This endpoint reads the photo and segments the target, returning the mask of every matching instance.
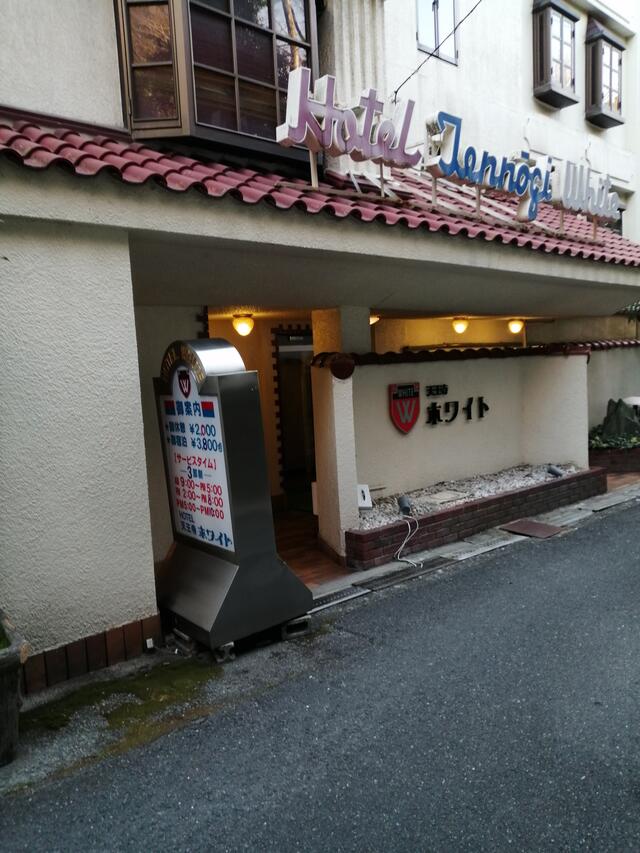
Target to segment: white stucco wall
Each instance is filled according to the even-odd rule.
[[[522,415],[522,460],[532,464],[572,462],[581,467],[588,467],[588,410],[587,387],[587,356],[541,358],[522,359],[523,402]]]
[[[364,353],[372,350],[372,332],[369,320],[370,312],[368,307],[360,306],[342,306],[338,308],[312,311],[311,315],[312,323],[314,352],[347,352]]]
[[[0,506],[0,603],[35,650],[55,646],[156,612],[142,417],[127,236],[111,230],[44,224],[7,219],[0,226],[0,356],[2,363],[0,422]]]
[[[159,430],[153,383],[153,379],[159,375],[162,357],[168,345],[176,339],[191,340],[196,339],[201,328],[195,317],[203,309],[193,306],[136,306],[135,313],[145,446],[149,501],[154,561],[164,560],[173,542],[173,537],[162,450],[159,438]]]
[[[602,351],[592,351],[588,367],[589,423],[590,428],[601,423],[606,413],[608,399],[617,399],[629,396],[640,396],[640,347],[626,349],[614,349]]]
[[[566,341],[570,342],[631,339],[640,337],[640,323],[636,320],[630,320],[624,316],[612,316],[608,317],[574,318],[528,323],[527,328],[527,339],[529,344],[542,343],[553,343]]]
[[[345,555],[344,531],[357,525],[358,515],[357,500],[356,449],[352,379],[340,380],[333,377],[328,369],[311,368],[314,415],[314,429],[317,479],[317,502],[320,537],[339,555]]]
[[[123,127],[123,118],[113,0],[1,0],[0,55],[3,59],[0,80],[0,104],[87,122]]]
[[[508,331],[508,320],[480,319],[471,319],[465,333],[459,334],[453,330],[451,319],[426,318],[411,318],[407,319],[382,319],[374,326],[375,352],[382,353],[392,351],[396,352],[407,346],[414,348],[449,345],[460,346],[506,343],[517,345],[523,342],[524,336],[522,332],[514,336]]]
[[[586,357],[528,357],[519,359],[492,360],[486,359],[444,362],[357,367],[352,380],[358,482],[366,483],[380,495],[402,492],[445,480],[492,472],[522,463],[573,462],[581,466],[587,466],[587,422]],[[406,436],[394,427],[389,415],[388,390],[389,384],[419,382],[421,389],[419,420]],[[442,403],[446,400],[459,400],[460,410],[454,422],[432,426],[426,424],[426,406],[431,402]],[[428,384],[448,384],[449,392],[446,397],[426,398],[424,386]],[[477,419],[477,396],[483,396],[490,409],[482,420]],[[474,398],[473,419],[468,422],[462,408],[470,396]]]

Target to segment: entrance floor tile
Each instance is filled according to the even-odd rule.
[[[317,518],[311,513],[296,511],[277,513],[274,519],[277,552],[295,574],[310,588],[314,588],[334,580],[353,574],[319,548]]]

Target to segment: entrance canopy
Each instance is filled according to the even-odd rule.
[[[136,300],[143,303],[206,302],[212,310],[229,305],[231,291],[240,303],[272,309],[350,304],[406,314],[501,314],[531,317],[611,314],[638,298],[640,246],[603,226],[595,228],[585,218],[541,204],[536,222],[524,224],[515,221],[515,203],[495,192],[478,198],[473,190],[441,179],[433,186],[431,176],[415,171],[390,174],[381,186],[372,180],[328,174],[317,189],[307,181],[257,169],[236,167],[134,144],[125,134],[72,130],[49,118],[33,122],[7,113],[0,115],[0,154],[20,167],[0,162],[3,185],[2,214],[126,228],[129,232]],[[72,180],[69,175],[95,178],[90,182]]]

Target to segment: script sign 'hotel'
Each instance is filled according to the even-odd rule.
[[[443,111],[426,122],[427,136],[424,158],[421,151],[407,151],[408,140],[415,103],[411,100],[396,104],[391,117],[384,115],[384,104],[378,97],[375,89],[365,90],[354,108],[343,108],[335,104],[336,77],[328,75],[317,80],[312,92],[310,70],[301,66],[289,74],[286,121],[276,129],[276,140],[284,146],[303,145],[315,153],[323,151],[333,156],[348,155],[356,162],[371,161],[380,165],[408,168],[421,164],[434,178],[442,177],[472,186],[503,191],[514,195],[519,199],[517,219],[521,221],[535,220],[540,201],[551,202],[564,209],[589,215],[601,220],[619,220],[619,196],[611,190],[611,177],[600,178],[594,186],[591,170],[568,161],[556,165],[548,155],[541,169],[525,150],[517,157],[496,156],[485,150],[480,155],[474,146],[462,146],[462,118]]]
[[[370,89],[361,96],[358,106],[352,109],[339,107],[335,103],[335,77],[327,75],[317,80],[312,93],[310,70],[300,66],[289,74],[286,123],[276,128],[276,140],[284,146],[303,145],[313,152],[325,151],[333,156],[348,154],[357,162],[370,161],[378,164],[403,168],[417,165],[421,159],[421,152],[408,152],[406,148],[414,106],[412,100],[396,107],[393,118],[383,117],[383,102],[378,100],[376,90]]]

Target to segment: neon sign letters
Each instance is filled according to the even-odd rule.
[[[462,119],[445,112],[439,112],[436,121],[428,124],[428,151],[438,150],[438,156],[429,158],[424,167],[435,177],[456,179],[469,184],[507,191],[516,195],[521,199],[516,217],[520,220],[532,220],[536,217],[539,201],[551,200],[551,158],[547,158],[544,172],[537,166],[532,168],[529,164],[529,152],[522,151],[519,162],[503,156],[498,167],[498,158],[483,150],[480,157],[473,146],[467,146],[461,155],[461,137]],[[441,138],[438,144],[433,140],[437,134]]]
[[[620,219],[620,199],[617,193],[611,191],[611,181],[609,176],[599,179],[597,187],[593,187],[591,169],[580,166],[566,160],[558,172],[558,179],[552,183],[554,202],[565,209],[586,213],[604,220],[612,220],[616,221]]]
[[[336,80],[331,74],[318,79],[312,91],[310,69],[300,66],[289,73],[286,122],[276,128],[276,140],[284,146],[304,145],[313,153],[324,151],[332,156],[348,155],[356,162],[370,161],[381,165],[407,169],[421,164],[435,178],[441,177],[473,186],[507,192],[518,197],[517,219],[521,221],[535,220],[540,202],[550,202],[564,209],[587,214],[602,220],[619,220],[620,198],[611,189],[611,177],[598,178],[595,186],[592,170],[568,161],[555,165],[549,155],[540,167],[526,150],[517,157],[498,157],[485,150],[480,152],[472,145],[462,146],[462,118],[444,111],[426,122],[427,134],[424,157],[420,150],[406,150],[415,104],[412,100],[396,104],[391,117],[385,114],[385,108],[375,89],[364,90],[356,107],[342,108],[335,102]]]
[[[546,158],[544,169],[531,164],[529,151],[522,151],[518,159],[502,157],[498,166],[498,159],[485,150],[480,156],[473,146],[468,146],[461,152],[462,118],[441,111],[435,120],[427,123],[427,147],[429,154],[438,153],[426,160],[425,167],[433,176],[447,178],[478,186],[501,190],[514,194],[520,198],[517,219],[522,221],[535,220],[540,201],[551,201],[563,208],[592,215],[601,219],[616,220],[620,218],[618,194],[611,192],[610,177],[600,178],[596,187],[592,186],[592,171],[568,161],[558,167],[553,166],[551,157]]]
[[[357,106],[352,109],[338,107],[335,103],[335,77],[327,75],[317,80],[312,94],[310,69],[299,67],[290,72],[289,78],[286,122],[276,128],[276,140],[284,146],[303,145],[313,152],[325,151],[333,156],[347,154],[356,161],[371,161],[378,164],[403,168],[417,165],[421,159],[420,151],[408,152],[406,147],[414,106],[413,100],[397,105],[392,118],[383,116],[383,103],[378,99],[376,89],[370,89],[362,94]]]

